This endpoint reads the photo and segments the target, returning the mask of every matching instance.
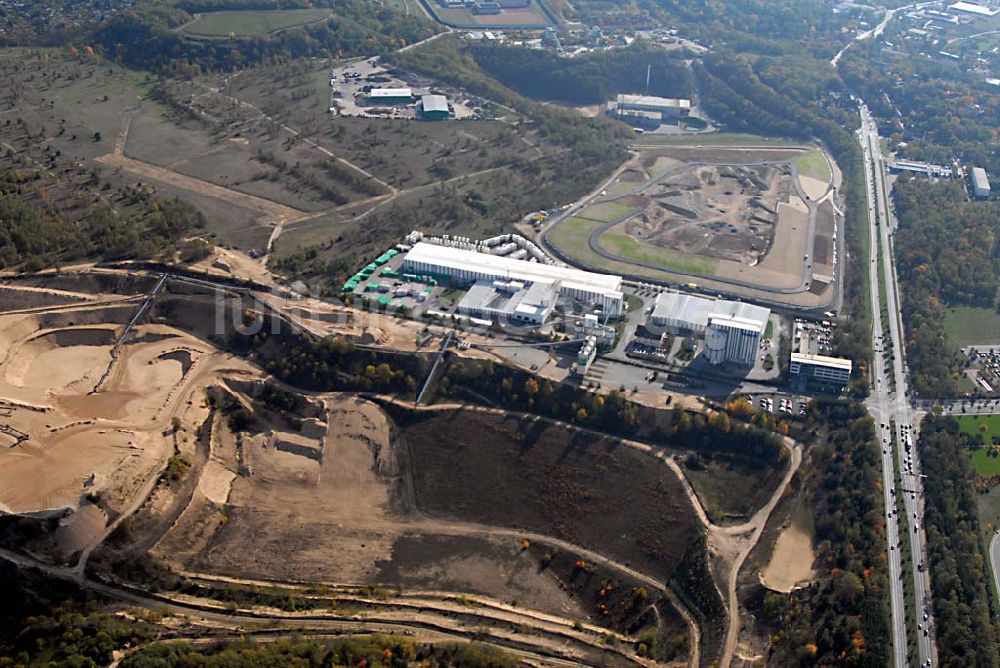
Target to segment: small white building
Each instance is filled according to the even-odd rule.
[[[413,93],[411,88],[371,88],[367,94],[368,99],[371,103],[378,104],[407,104],[413,102]]]
[[[988,199],[991,194],[991,187],[988,178],[987,173],[984,168],[978,167],[974,167],[971,171],[971,176],[973,195],[976,199]]]

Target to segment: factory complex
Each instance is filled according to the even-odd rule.
[[[457,333],[466,324],[492,342],[473,345],[497,348],[499,353],[538,366],[557,358],[555,368],[582,383],[647,384],[660,372],[699,382],[717,382],[722,378],[771,383],[789,381],[798,388],[816,384],[821,391],[838,391],[848,384],[852,370],[851,361],[829,357],[831,332],[836,323],[796,318],[791,332],[787,321],[763,305],[674,291],[664,287],[626,281],[622,276],[598,273],[562,265],[529,239],[514,232],[479,240],[450,235],[433,236],[415,230],[361,268],[343,284],[344,299],[368,309],[427,323],[446,323]],[[791,356],[790,365],[777,365],[778,353]],[[791,350],[779,348],[779,341],[792,339]]]
[[[621,277],[590,272],[516,257],[480,252],[469,242],[467,248],[434,244],[426,241],[418,241],[408,252],[403,262],[404,271],[410,274],[435,276],[439,280],[443,278],[454,284],[466,286],[481,282],[490,282],[489,288],[508,297],[507,304],[521,304],[525,298],[511,299],[516,291],[530,291],[535,284],[554,286],[554,292],[562,297],[580,301],[600,308],[604,318],[617,318],[625,311]],[[536,288],[532,295],[533,299],[544,294]],[[507,282],[506,286],[499,287],[494,282]],[[485,295],[481,289],[476,294],[483,299]],[[495,298],[484,303],[498,303]],[[475,300],[466,304],[471,308]],[[501,240],[496,238],[483,243]]]
[[[654,128],[662,124],[680,121],[687,118],[691,111],[691,103],[690,99],[666,98],[646,95],[626,94],[619,94],[616,100],[608,105],[608,115],[629,123],[633,125],[645,126]]]
[[[652,331],[664,331],[674,334],[704,338],[706,357],[711,364],[733,363],[752,367],[770,316],[769,308],[728,300],[714,300],[692,295],[667,292],[658,296],[647,326]]]

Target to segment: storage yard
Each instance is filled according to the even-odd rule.
[[[484,100],[418,75],[382,66],[376,58],[366,60],[357,60],[330,69],[330,114],[344,117],[437,120],[484,119]]]

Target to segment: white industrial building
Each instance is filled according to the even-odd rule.
[[[421,241],[411,247],[404,259],[404,271],[416,274],[429,274],[445,277],[456,284],[467,285],[480,281],[515,281],[527,284],[558,284],[557,291],[560,297],[573,299],[601,307],[605,317],[616,318],[624,312],[624,297],[622,291],[622,280],[620,276],[593,273],[581,270],[484,253],[469,249],[438,245]]]
[[[487,320],[498,320],[515,323],[539,325],[544,323],[557,303],[560,286],[560,281],[527,283],[510,280],[478,281],[467,292],[456,306],[456,312]]]
[[[980,16],[991,17],[1000,13],[1000,9],[989,7],[974,3],[968,2],[963,0],[947,6],[949,10],[967,13]]]
[[[692,335],[704,338],[706,358],[713,364],[728,362],[749,366],[754,365],[762,336],[766,329],[770,313],[768,308],[746,303],[727,300],[714,300],[692,295],[666,292],[658,296],[647,326],[652,331],[668,331],[680,335]]]
[[[682,118],[689,115],[691,108],[691,101],[687,99],[666,98],[646,95],[618,94],[616,107],[619,112],[635,111],[660,113],[663,119]]]
[[[991,194],[991,188],[985,168],[975,167],[971,171],[971,175],[973,195],[976,199],[988,199]]]
[[[369,101],[373,103],[395,104],[412,102],[413,98],[413,93],[411,88],[371,88],[367,94]]]
[[[852,369],[852,361],[848,359],[799,353],[791,353],[790,358],[789,372],[791,376],[807,380],[812,379],[822,383],[843,386],[847,385],[850,380]]]

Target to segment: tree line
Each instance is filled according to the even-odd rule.
[[[809,407],[804,432],[814,434],[808,453],[810,466],[801,483],[814,525],[816,580],[808,587],[787,594],[759,591],[758,603],[762,620],[772,636],[768,665],[794,666],[843,665],[882,667],[891,662],[890,613],[888,602],[888,568],[886,559],[885,511],[883,499],[880,452],[873,421],[862,404],[852,400],[815,399]]]
[[[612,99],[619,93],[639,93],[674,98],[690,98],[693,93],[692,78],[683,60],[662,50],[638,42],[628,48],[595,52],[574,57],[562,57],[548,50],[535,50],[503,45],[483,44],[470,46],[470,52],[478,65],[502,84],[528,97],[538,100],[549,100],[578,105],[600,104]],[[650,86],[646,86],[647,70],[650,74]]]
[[[80,39],[88,39],[99,52],[132,67],[182,76],[193,76],[212,71],[229,71],[277,58],[328,57],[340,58],[378,55],[427,38],[439,31],[437,26],[417,13],[411,15],[386,4],[375,6],[363,0],[318,0],[308,5],[332,9],[333,16],[328,20],[290,28],[269,35],[251,36],[236,35],[217,39],[191,39],[175,29],[193,19],[192,12],[231,9],[257,9],[260,3],[237,0],[216,0],[212,2],[182,2],[178,4],[140,4],[131,10],[117,14]]]
[[[149,257],[174,249],[178,240],[205,227],[204,215],[187,202],[174,198],[158,199],[141,189],[124,189],[111,205],[102,201],[81,209],[63,198],[49,198],[44,195],[43,171],[4,170],[0,175],[0,268],[17,267],[32,271],[79,259],[131,259]]]
[[[906,327],[906,351],[913,387],[920,395],[932,398],[954,396],[957,392],[956,379],[962,365],[962,358],[948,338],[944,326],[948,307],[961,306],[995,308],[1000,282],[1000,259],[994,255],[1000,233],[1000,204],[968,201],[961,183],[955,181],[930,183],[923,179],[900,179],[894,187],[893,197],[899,228],[894,238],[896,262],[901,288],[901,309]]]
[[[973,470],[969,454],[974,445],[971,436],[961,431],[955,417],[928,415],[921,424],[918,446],[924,470],[933,473],[924,480],[924,522],[934,615],[934,630],[941,665],[990,668],[1000,665],[996,617],[991,602],[989,565],[981,538]]]

